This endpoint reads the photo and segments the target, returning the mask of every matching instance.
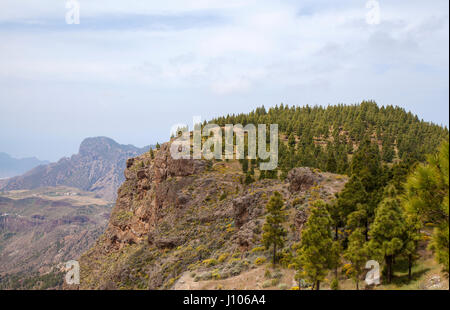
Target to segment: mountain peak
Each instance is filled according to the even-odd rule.
[[[126,160],[131,157],[135,157],[147,151],[148,147],[142,148],[138,148],[132,145],[122,145],[110,138],[106,137],[91,137],[83,140],[79,148],[79,153],[74,155],[69,158],[64,158],[51,165],[38,167],[29,171],[24,175],[12,178],[4,182],[0,187],[5,190],[26,189],[34,189],[39,187],[52,186],[68,186],[94,192],[100,196],[107,200],[115,200],[117,189],[124,179],[123,172],[125,168]]]
[[[80,155],[84,155],[92,153],[103,153],[112,149],[117,148],[120,146],[117,142],[110,138],[106,137],[91,137],[84,139],[80,145],[79,150]]]

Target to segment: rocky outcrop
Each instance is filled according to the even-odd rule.
[[[261,223],[256,219],[264,213],[264,208],[262,200],[261,202],[262,191],[252,195],[247,195],[233,200],[233,210],[234,222],[238,232],[237,237],[238,243],[241,247],[248,248],[255,243],[256,239],[254,235],[259,233]]]
[[[253,195],[247,195],[233,200],[233,213],[236,227],[240,228],[248,222],[256,218],[262,214],[263,208],[259,204],[262,193],[260,192]]]
[[[289,183],[289,191],[292,193],[307,190],[316,184],[320,182],[321,176],[313,171],[311,168],[305,167],[298,167],[300,168],[295,168],[289,171],[287,176],[287,180]]]
[[[117,191],[120,185],[124,180],[123,172],[125,168],[125,163],[128,158],[137,156],[149,150],[149,147],[139,148],[129,145],[120,145],[113,140],[105,137],[97,137],[95,138],[87,138],[80,144],[79,153],[69,158],[63,158],[56,163],[39,166],[20,176],[3,181],[0,185],[0,190],[7,190],[32,189],[49,186],[68,186],[78,188],[87,191],[95,192],[98,196],[109,201],[115,200]]]
[[[126,244],[136,243],[146,238],[149,243],[160,248],[170,248],[180,244],[182,238],[171,238],[160,236],[157,229],[161,211],[173,206],[182,209],[191,198],[180,191],[191,184],[189,176],[200,173],[207,167],[206,161],[186,159],[173,159],[170,153],[169,143],[161,145],[160,150],[155,151],[155,158],[151,159],[148,154],[128,160],[124,174],[126,181],[119,191],[117,202],[112,214],[112,219],[106,233],[108,242],[113,247],[121,247]],[[171,178],[180,178],[170,183]],[[141,203],[133,203],[138,200]]]
[[[154,245],[158,248],[160,249],[169,248],[173,248],[183,243],[185,241],[184,240],[183,236],[176,236],[166,237],[159,235],[157,231],[150,231],[148,235],[148,242],[150,245]]]

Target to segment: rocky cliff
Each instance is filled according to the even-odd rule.
[[[74,155],[69,158],[63,158],[56,163],[39,166],[31,170],[24,175],[5,180],[0,184],[0,190],[5,190],[32,189],[49,186],[69,186],[96,193],[100,197],[112,202],[116,197],[116,193],[119,186],[124,181],[123,172],[125,168],[125,163],[128,158],[137,156],[147,151],[150,147],[139,148],[129,145],[120,145],[110,138],[103,137],[87,138],[80,144],[79,153]]]
[[[299,230],[308,217],[307,207],[311,199],[331,199],[335,193],[341,190],[346,181],[345,177],[304,168],[291,171],[286,181],[264,179],[248,185],[244,184],[242,170],[238,161],[173,160],[169,152],[169,144],[164,144],[153,156],[147,153],[127,161],[125,173],[126,180],[119,189],[117,201],[112,213],[106,232],[97,240],[96,245],[81,257],[81,289],[111,289],[124,288],[133,289],[194,288],[194,283],[237,277],[244,273],[258,270],[259,262],[264,260],[266,255],[261,244],[262,227],[265,217],[265,206],[273,192],[278,191],[283,195],[289,216],[286,226],[289,233],[287,248],[300,238]],[[249,283],[247,288],[259,288],[260,283]],[[238,281],[233,281],[230,288],[239,288]]]

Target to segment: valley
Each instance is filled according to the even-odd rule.
[[[63,280],[61,268],[66,261],[78,258],[81,254],[92,245],[96,238],[102,234],[106,226],[112,206],[110,202],[95,197],[95,194],[70,187],[49,187],[33,190],[21,190],[4,192],[0,193],[0,287],[4,289],[19,288],[37,289],[41,288],[61,288]]]

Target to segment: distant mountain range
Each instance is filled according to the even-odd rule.
[[[38,159],[34,157],[17,159],[10,156],[10,155],[0,151],[0,179],[12,177],[20,175],[31,169],[36,167],[40,165],[44,165],[49,163],[49,161],[43,161]]]
[[[0,180],[0,190],[7,191],[11,190],[32,189],[41,187],[62,186],[67,186],[81,189],[82,190],[96,193],[97,196],[109,201],[113,201],[116,197],[117,189],[124,180],[123,172],[126,166],[126,159],[138,156],[148,151],[150,146],[139,148],[132,145],[122,145],[107,137],[86,138],[81,144],[79,149],[79,153],[74,155],[69,158],[62,158],[57,162],[38,166],[22,175],[5,180]]]

